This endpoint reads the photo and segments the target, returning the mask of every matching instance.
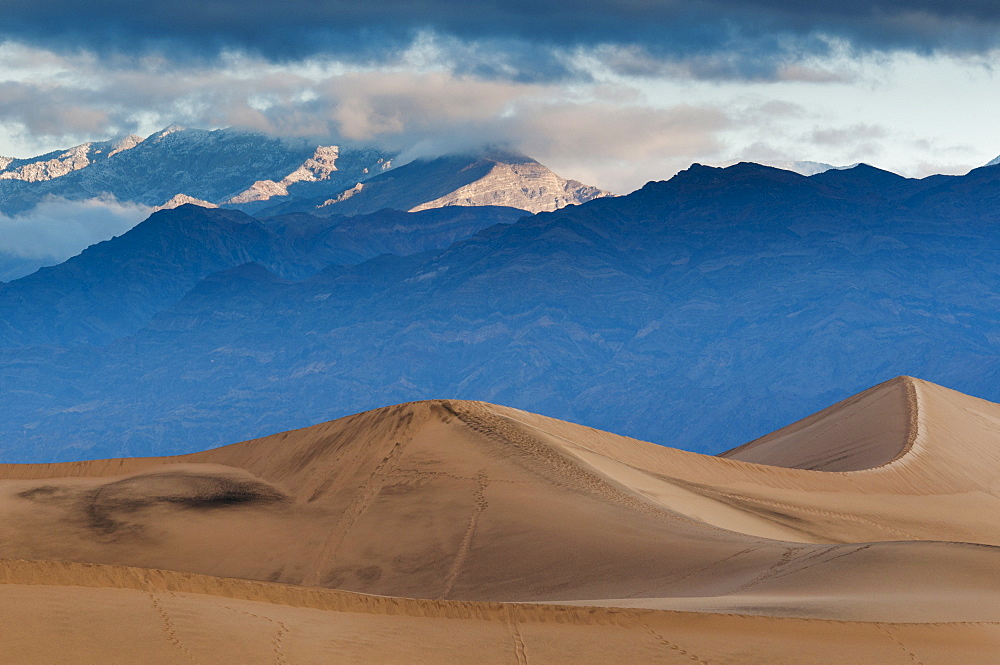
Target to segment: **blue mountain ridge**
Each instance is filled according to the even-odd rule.
[[[288,279],[299,279],[315,273],[332,263],[357,263],[384,253],[409,254],[446,246],[492,224],[512,222],[525,215],[524,211],[505,208],[442,208],[413,213],[385,210],[367,215],[317,218],[302,212],[260,220],[238,211],[202,208],[193,204],[158,212],[123,235],[97,244],[63,263],[0,286],[0,347],[50,345],[105,344],[139,329],[157,313],[181,297],[204,278],[216,272],[254,261]]]
[[[190,452],[392,403],[439,397],[497,402],[677,447],[712,453],[746,442],[896,375],[913,375],[982,397],[999,399],[1000,243],[997,236],[1000,166],[977,169],[965,176],[910,180],[865,166],[808,177],[752,163],[722,169],[695,165],[668,181],[651,183],[629,196],[597,200],[487,228],[445,249],[332,266],[303,279],[291,280],[259,261],[207,275],[133,332],[101,346],[28,346],[0,350],[4,417],[0,423],[1,456],[9,462]]]

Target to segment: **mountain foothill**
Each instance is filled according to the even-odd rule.
[[[271,216],[189,205],[158,211],[130,231],[71,259],[1,286],[0,364],[5,374],[1,453],[9,461],[194,451],[394,403],[445,396],[506,404],[657,442],[710,453],[738,445],[896,375],[915,375],[977,395],[990,395],[1000,371],[994,352],[1000,255],[995,239],[998,166],[978,168],[967,175],[908,179],[864,165],[811,176],[743,162],[724,169],[695,165],[667,181],[652,182],[628,196],[608,197],[533,215],[519,208],[450,205],[413,212],[384,210],[354,215],[287,211]],[[441,182],[441,160],[430,160],[428,181]],[[715,419],[694,415],[711,403]]]

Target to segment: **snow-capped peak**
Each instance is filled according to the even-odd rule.
[[[337,170],[336,161],[339,156],[339,146],[318,146],[313,156],[307,160],[297,169],[284,178],[282,182],[286,184],[304,181],[316,181],[328,179],[331,173]]]
[[[223,205],[239,205],[263,202],[276,197],[290,196],[289,188],[300,183],[318,183],[331,180],[337,171],[341,180],[345,178],[353,179],[357,182],[391,167],[391,160],[380,153],[362,150],[347,151],[346,164],[342,169],[337,163],[343,157],[340,146],[318,146],[311,157],[307,159],[297,168],[280,180],[258,180],[245,190],[225,201]]]
[[[133,134],[131,134],[113,143],[112,149],[107,156],[111,157],[117,154],[133,148],[140,144],[144,140],[143,137]]]
[[[167,201],[161,205],[154,207],[154,212],[166,209],[172,209],[187,204],[192,204],[207,208],[219,208],[216,204],[181,193],[175,195]]]
[[[174,133],[186,131],[187,128],[177,123],[173,123],[168,126],[150,136],[149,138],[161,138]]]
[[[7,164],[8,166],[15,161],[22,162],[15,168],[0,172],[0,180],[20,180],[30,182],[35,182],[51,180],[88,166],[91,162],[93,143],[85,143],[69,149],[61,153],[52,153],[33,160],[13,160]]]
[[[265,201],[276,196],[288,196],[288,186],[294,183],[301,182],[316,182],[329,179],[331,173],[337,170],[336,162],[339,156],[339,146],[318,146],[312,156],[296,169],[279,181],[269,180],[259,180],[253,183],[250,187],[228,200],[226,204],[242,204],[260,201]]]

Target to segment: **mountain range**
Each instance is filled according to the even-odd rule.
[[[477,153],[445,156],[432,159],[420,159],[373,177],[331,198],[295,199],[263,209],[258,214],[271,215],[289,212],[309,212],[315,214],[357,214],[391,208],[413,212],[447,206],[497,206],[517,208],[531,212],[553,211],[568,205],[577,204],[608,195],[604,190],[560,177],[534,160],[519,154],[495,149],[488,149]]]
[[[116,141],[89,143],[27,159],[0,157],[0,214],[22,214],[50,196],[76,200],[110,195],[117,201],[163,208],[189,203],[255,212],[260,210],[310,212],[322,207],[324,214],[356,214],[389,208],[406,211],[455,205],[516,207],[531,212],[552,210],[608,194],[600,189],[561,178],[531,158],[509,150],[490,148],[433,159],[418,159],[398,167],[397,155],[377,148],[316,145],[304,139],[277,138],[239,129],[202,130],[171,126],[144,139],[135,134]]]
[[[407,214],[392,210],[349,217],[337,215],[321,218],[304,214],[292,214],[261,220],[235,210],[213,210],[190,204],[158,212],[123,236],[92,246],[59,266],[45,268],[0,287],[0,308],[5,312],[0,329],[0,347],[51,345],[68,346],[82,344],[103,345],[138,331],[158,312],[174,304],[202,280],[217,272],[251,263],[269,271],[277,278],[291,280],[306,278],[332,264],[353,264],[388,253],[406,255],[441,248],[495,223],[512,222],[526,214],[521,209],[448,207]]]
[[[74,200],[110,195],[119,201],[158,207],[179,194],[219,204],[234,200],[246,203],[256,200],[248,191],[272,182],[271,195],[286,195],[288,190],[320,182],[333,191],[350,186],[391,165],[391,154],[371,148],[340,149],[336,146],[318,146],[303,139],[276,138],[249,131],[226,129],[211,131],[171,126],[144,138],[134,135],[114,142],[86,143],[64,151],[57,151],[31,159],[0,159],[0,212],[10,215],[26,212],[50,195]],[[276,186],[285,187],[284,194]]]
[[[841,169],[852,168],[859,165],[855,164],[847,166],[835,166],[827,163],[804,160],[763,160],[755,162],[759,164],[793,172],[806,176],[816,175],[823,172],[834,169]],[[733,159],[718,163],[712,164],[712,166],[723,167],[727,167],[735,165],[745,160]]]
[[[319,145],[300,139],[277,138],[238,129],[208,131],[171,126],[144,139],[134,135],[119,140],[90,143],[28,159],[0,158],[0,224],[11,228],[9,242],[0,234],[0,281],[10,281],[56,264],[92,243],[112,236],[102,228],[127,229],[126,221],[114,217],[125,213],[135,224],[137,210],[155,211],[187,204],[244,211],[262,218],[290,212],[305,212],[321,216],[373,213],[386,209],[416,211],[452,206],[486,206],[516,208],[529,212],[549,211],[609,194],[603,190],[562,178],[526,155],[494,147],[434,158],[421,158],[399,165],[398,155],[378,148]],[[48,255],[42,251],[53,234],[60,239],[60,249]],[[63,246],[81,236],[69,253]],[[84,207],[77,212],[72,202]]]
[[[983,167],[963,176],[934,176],[914,181],[864,165],[809,176],[746,163],[723,169],[697,166],[633,193],[518,219],[497,216],[468,238],[404,256],[341,257],[307,277],[333,255],[333,246],[289,260],[281,246],[291,229],[324,228],[322,219],[254,221],[235,212],[186,206],[157,213],[134,230],[93,250],[93,281],[77,276],[85,254],[31,280],[18,280],[3,287],[2,396],[7,414],[1,424],[4,458],[10,461],[155,454],[205,448],[388,404],[445,395],[501,403],[688,449],[715,452],[745,442],[894,375],[919,375],[975,395],[992,396],[1000,373],[997,353],[1000,251],[996,238],[1000,167]],[[106,267],[129,246],[136,266],[168,263],[167,278],[150,268],[115,272]],[[211,258],[161,258],[168,247],[184,247],[184,235]],[[416,229],[423,213],[395,213]],[[64,294],[40,307],[38,292]],[[693,416],[709,403],[713,418]],[[234,248],[237,242],[257,246],[256,253]]]

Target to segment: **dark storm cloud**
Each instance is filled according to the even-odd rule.
[[[644,71],[655,75],[658,61],[691,60],[690,76],[713,78],[772,78],[781,62],[804,53],[825,53],[832,39],[842,39],[859,49],[973,53],[1000,44],[1000,4],[994,0],[969,0],[959,3],[941,0],[841,0],[835,3],[804,3],[799,0],[581,0],[573,3],[530,0],[475,0],[460,3],[449,0],[382,0],[356,1],[289,0],[251,3],[244,0],[182,0],[136,4],[131,0],[0,0],[0,37],[62,50],[84,49],[125,57],[157,51],[176,58],[210,58],[227,48],[248,51],[273,60],[292,60],[315,54],[328,54],[347,61],[379,63],[393,58],[423,30],[467,44],[462,58],[453,63],[457,71],[514,79],[560,78],[571,73],[552,49],[615,45],[637,47],[636,53],[649,59]]]

